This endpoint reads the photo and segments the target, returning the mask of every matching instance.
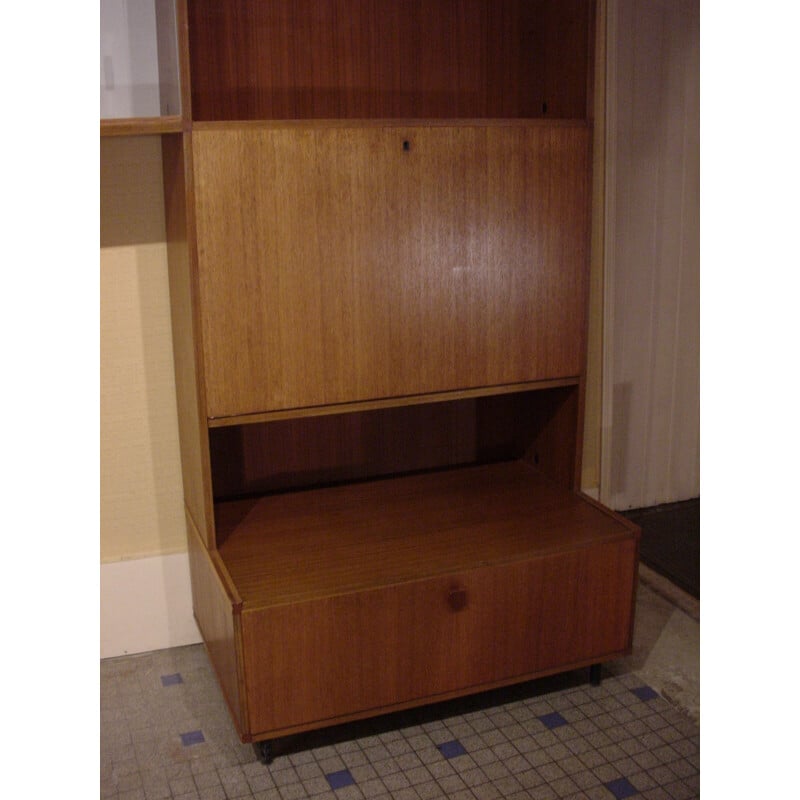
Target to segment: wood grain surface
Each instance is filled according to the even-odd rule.
[[[526,463],[515,461],[423,474],[217,504],[217,524],[222,542],[219,551],[246,609],[297,602],[415,580],[489,564],[498,564],[576,549],[609,540],[633,540],[635,526],[592,505],[571,491],[561,488]]]
[[[166,116],[164,117],[129,118],[108,118],[100,120],[100,136],[122,136],[157,135],[180,132],[183,126],[180,116]]]
[[[208,417],[217,418],[275,410],[575,376],[582,373],[586,274],[588,259],[589,128],[581,124],[411,126],[387,124],[382,126],[254,127],[197,130],[193,133],[200,293],[203,324]]]
[[[251,726],[254,734],[321,723],[356,712],[371,711],[460,691],[472,691],[499,681],[545,673],[559,665],[573,665],[624,653],[628,647],[635,569],[635,542],[630,538],[504,565],[484,567],[411,583],[243,613],[242,620]]]
[[[255,494],[306,488],[422,470],[525,459],[566,489],[573,488],[576,453],[576,422],[578,387],[573,385],[532,391],[404,405],[296,417],[210,429],[209,436],[215,500],[227,500]]]
[[[233,119],[538,117],[542,116],[584,118],[586,111],[588,50],[593,22],[592,0],[321,0],[194,0],[188,5],[193,117],[197,120]]]
[[[239,734],[245,733],[248,728],[242,672],[240,615],[241,601],[229,580],[229,575],[216,558],[216,550],[210,554],[187,513],[188,549],[194,614],[211,662]]]
[[[196,257],[191,172],[191,139],[187,136],[176,134],[162,137],[162,153],[173,350],[184,500],[186,508],[207,547],[214,547],[214,525],[211,475],[206,424],[202,353],[200,343]]]

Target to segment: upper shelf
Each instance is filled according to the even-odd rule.
[[[196,122],[271,120],[371,120],[590,119],[595,0],[284,0],[136,0],[101,0],[101,136],[175,133]]]
[[[594,2],[588,0],[324,0],[195,0],[187,6],[193,119],[197,121],[291,119],[353,119],[586,118],[590,84]]]

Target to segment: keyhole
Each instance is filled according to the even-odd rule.
[[[404,140],[402,145],[404,153],[405,152],[409,152],[411,148],[411,144],[409,140]]]

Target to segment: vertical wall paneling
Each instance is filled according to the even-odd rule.
[[[582,465],[580,479],[580,487],[597,499],[600,481],[602,416],[602,375],[603,311],[605,187],[605,98],[606,26],[607,0],[598,0],[596,8],[596,35],[594,51],[594,75],[591,114],[593,120],[592,157],[592,204],[587,344]]]
[[[643,507],[699,496],[699,3],[695,0],[646,1],[616,0],[609,2],[608,33],[605,266],[606,270],[603,429],[601,500],[616,509]]]

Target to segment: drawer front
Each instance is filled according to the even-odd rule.
[[[469,572],[302,603],[242,613],[245,676],[251,733],[286,732],[457,694],[621,654],[630,646],[636,558],[635,541],[622,541],[514,564],[483,568]]]

